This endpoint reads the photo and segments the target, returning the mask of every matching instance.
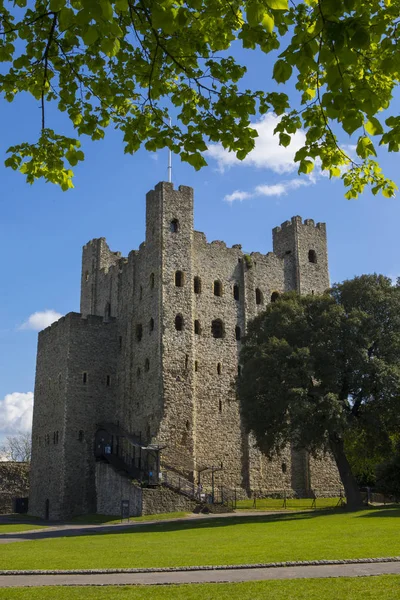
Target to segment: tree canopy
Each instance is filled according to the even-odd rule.
[[[242,376],[238,381],[241,409],[247,431],[254,434],[257,445],[268,455],[279,452],[289,443],[314,453],[319,450],[332,452],[346,493],[348,504],[355,507],[360,501],[357,487],[346,454],[344,442],[346,437],[363,435],[366,443],[376,448],[391,444],[390,435],[400,429],[400,288],[392,285],[389,279],[380,275],[365,275],[334,286],[329,292],[320,296],[301,296],[295,293],[285,294],[250,323],[241,354]]]
[[[2,460],[17,462],[31,462],[31,443],[32,445],[31,433],[24,433],[22,432],[15,435],[7,436],[0,448],[0,456]]]
[[[305,145],[295,153],[299,173],[310,173],[316,163],[332,177],[342,177],[349,198],[355,198],[368,185],[388,198],[394,194],[396,185],[384,176],[376,159],[376,144],[384,145],[390,152],[400,151],[400,116],[380,112],[390,108],[394,88],[399,84],[400,60],[399,44],[400,0],[284,0],[4,0],[0,0],[0,60],[3,64],[0,76],[0,91],[9,103],[20,93],[28,92],[42,107],[37,140],[18,143],[9,149],[6,165],[25,174],[29,184],[40,178],[60,185],[63,190],[72,187],[73,167],[84,159],[79,137],[101,140],[109,126],[122,130],[125,152],[134,153],[143,145],[151,151],[167,147],[198,169],[206,164],[204,153],[209,142],[219,142],[242,159],[253,149],[257,133],[251,126],[251,119],[270,110],[282,117],[276,131],[283,146],[289,145],[293,134],[302,127],[306,133]],[[246,89],[242,81],[247,68],[231,55],[242,46],[249,62],[255,49],[271,57],[272,82],[264,73],[265,89]],[[65,112],[76,132],[76,136],[66,136],[54,130],[46,111],[47,102],[56,102],[59,111]],[[349,156],[337,140],[342,131],[356,136],[356,157]],[[291,90],[290,95],[276,90],[276,84],[283,84]]]

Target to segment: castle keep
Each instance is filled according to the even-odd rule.
[[[39,334],[34,408],[30,513],[55,519],[88,512],[102,512],[125,466],[132,479],[147,469],[148,479],[157,478],[164,465],[195,483],[200,479],[206,487],[213,471],[215,481],[247,492],[278,489],[307,490],[311,488],[328,489],[340,485],[336,470],[330,459],[317,460],[291,448],[275,460],[269,461],[256,449],[242,428],[235,388],[236,377],[240,376],[239,351],[247,323],[283,292],[293,290],[303,293],[322,293],[329,285],[325,224],[294,217],[273,230],[273,253],[244,255],[240,244],[229,248],[221,241],[207,242],[204,233],[193,231],[193,190],[182,185],[176,191],[171,183],[159,183],[146,197],[146,241],[126,258],[110,250],[104,238],[92,240],[83,247],[80,314],[71,312]]]

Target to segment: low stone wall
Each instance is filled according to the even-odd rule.
[[[112,515],[121,515],[121,500],[129,500],[130,516],[137,516],[181,511],[192,512],[197,503],[172,490],[164,488],[142,488],[132,483],[129,479],[122,476],[115,472],[111,465],[99,461],[96,465],[96,478],[97,514]]]
[[[142,513],[142,489],[134,484],[128,479],[119,475],[114,470],[111,466],[105,463],[99,462],[96,465],[96,480],[97,514],[112,515],[121,515],[121,500],[129,500],[130,516],[140,516]]]
[[[14,498],[18,498],[27,497],[29,493],[29,463],[25,463],[8,461],[0,462],[0,514],[5,514],[13,512],[15,508]]]
[[[196,502],[172,490],[164,488],[148,489],[144,488],[142,491],[142,515],[166,513],[181,511],[192,512],[196,506]]]

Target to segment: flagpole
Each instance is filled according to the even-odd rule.
[[[171,149],[169,149],[168,158],[168,182],[171,183],[172,183],[172,153]],[[169,120],[169,126],[171,129],[171,123],[172,125],[171,117]]]

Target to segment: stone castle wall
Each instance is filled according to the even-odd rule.
[[[48,501],[48,518],[57,519],[95,511],[95,476],[94,437],[99,423],[114,420],[114,385],[116,370],[117,342],[115,321],[104,323],[102,318],[90,316],[84,320],[78,313],[70,313],[39,334],[32,438],[32,460],[30,490],[30,514],[44,518],[46,514],[46,502]]]
[[[221,241],[207,243],[205,235],[193,229],[193,190],[182,185],[176,191],[170,183],[160,183],[146,197],[146,241],[126,258],[110,250],[104,238],[91,241],[83,247],[81,290],[81,312],[83,317],[75,315],[41,333],[39,339],[37,386],[35,392],[34,441],[35,466],[33,501],[37,515],[43,510],[34,498],[39,481],[46,480],[46,489],[52,497],[62,488],[61,512],[71,505],[74,512],[92,507],[95,501],[93,442],[97,424],[101,421],[118,423],[147,443],[159,443],[167,446],[164,452],[169,462],[190,478],[209,484],[210,474],[204,467],[220,467],[215,474],[216,483],[249,490],[304,489],[317,483],[323,485],[335,479],[334,469],[324,470],[325,461],[309,461],[303,454],[290,449],[272,461],[261,455],[242,428],[235,386],[240,369],[239,356],[241,341],[248,323],[278,294],[291,290],[318,294],[329,286],[325,225],[295,217],[273,230],[273,253],[245,255],[239,244],[229,248]],[[140,457],[133,448],[122,441],[119,451],[128,462],[139,464]],[[40,445],[40,437],[59,429],[59,444]],[[78,480],[85,483],[75,500],[68,491]],[[82,388],[81,379],[84,369],[89,370],[89,387]],[[212,324],[220,320],[223,337],[215,337]],[[85,431],[85,445],[73,438],[79,430]],[[111,386],[103,386],[106,373],[111,377]],[[55,477],[49,482],[48,467],[54,469]],[[216,285],[221,287],[218,296],[213,292]]]

